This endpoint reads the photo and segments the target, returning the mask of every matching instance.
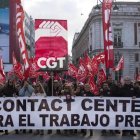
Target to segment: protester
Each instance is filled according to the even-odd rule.
[[[113,97],[113,93],[112,93],[110,88],[108,82],[103,82],[102,85],[101,89],[98,91],[101,93],[99,93],[101,97]],[[103,136],[107,135],[107,131],[106,130],[102,130],[101,132]],[[114,133],[114,131],[112,130],[110,130],[110,134],[113,135]]]
[[[125,77],[124,82],[124,84],[121,89],[121,93],[123,97],[129,97],[136,98],[137,94],[136,96],[136,91],[133,85],[132,86],[132,82],[130,78],[131,77]],[[136,135],[134,132],[134,130],[123,130],[122,132],[122,136],[125,136],[129,134],[133,136],[137,136]]]
[[[14,97],[18,95],[18,92],[15,87],[14,81],[12,79],[8,79],[8,80],[4,87],[3,86],[3,90],[2,93],[3,91],[3,96],[6,97]],[[8,130],[5,130],[5,134],[8,135]],[[18,134],[18,130],[16,130],[15,133]]]
[[[94,92],[93,94],[90,90],[90,85],[89,84],[85,84],[84,87],[84,92],[83,96],[86,97],[94,97]],[[90,136],[93,136],[93,131],[94,130],[90,129]],[[83,129],[83,135],[86,135],[86,131],[87,130]]]
[[[34,91],[34,89],[29,83],[26,79],[23,83],[23,85],[21,89],[19,91],[19,96],[24,97],[30,97]]]
[[[32,95],[35,91],[33,87],[32,86],[31,84],[30,86],[30,82],[26,80],[24,82],[23,80],[23,85],[21,89],[19,91],[19,96],[22,97],[31,97]],[[23,130],[23,133],[26,133],[26,130]],[[29,133],[32,133],[32,130],[29,130]]]
[[[35,86],[35,90],[32,94],[32,96],[46,97],[46,94],[42,84],[39,82],[37,82]],[[44,130],[36,130],[34,134],[36,135],[40,135],[38,134],[43,135],[44,135]]]
[[[51,78],[49,82],[48,85],[50,85],[51,87],[48,87],[49,91],[50,92],[47,96],[60,96],[61,95],[61,86],[60,86],[60,83],[58,82],[58,80],[54,80],[53,83],[52,83],[52,79]],[[57,134],[60,134],[61,133],[60,130],[56,130]],[[48,134],[51,134],[52,133],[52,130],[48,130]],[[52,87],[52,84],[53,84],[53,87]],[[51,91],[50,91],[51,90]],[[51,94],[50,93],[51,93]]]

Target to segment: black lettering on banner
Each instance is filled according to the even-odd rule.
[[[90,99],[83,99],[81,103],[82,109],[86,111],[88,111],[92,110],[92,106],[86,107],[86,102],[91,103],[92,103],[92,100]]]
[[[68,119],[67,114],[63,114],[61,121],[60,126],[67,125],[65,126],[70,126],[69,120]]]
[[[3,119],[4,119],[3,115],[0,115],[0,127],[3,127]]]
[[[109,125],[110,121],[110,119],[108,115],[104,114],[102,116],[101,114],[100,121],[101,126],[105,127]]]
[[[43,109],[47,111],[51,111],[50,110],[48,103],[46,99],[42,99],[40,105],[38,109],[38,111],[42,111]]]
[[[135,118],[135,127],[140,127],[140,115],[136,115]]]
[[[80,124],[80,120],[79,120],[80,118],[79,114],[72,114],[71,117],[71,126],[79,126]]]
[[[46,119],[48,116],[48,114],[40,114],[39,117],[42,118],[42,126],[45,126],[46,124]]]
[[[110,102],[112,101],[108,99],[106,101],[106,111],[111,111],[114,110],[112,111],[117,112],[117,100],[114,100],[114,103]],[[113,110],[111,110],[111,109],[112,109]]]
[[[28,102],[31,103],[31,111],[35,111],[35,102],[38,102],[38,99],[28,99]]]
[[[55,104],[56,102],[61,103],[63,102],[59,99],[54,99],[53,101],[52,99],[51,106],[52,110],[55,111],[60,111],[62,108],[62,106],[57,106],[56,108]]]
[[[131,115],[126,115],[125,118],[125,127],[131,126],[129,127],[134,127],[133,122],[133,116]]]
[[[22,107],[22,111],[26,111],[26,99],[22,99],[24,100],[17,100],[17,104],[16,107],[17,109],[15,110],[20,111]],[[22,101],[24,102],[21,102]]]
[[[31,117],[28,113],[27,118],[28,122],[27,120],[28,123],[28,126],[35,126],[35,124],[31,122]]]
[[[70,101],[68,102],[67,102],[66,106],[67,104],[67,111],[71,111],[71,101]]]
[[[55,126],[59,126],[58,120],[59,118],[60,117],[56,114],[50,114],[50,126]],[[53,124],[54,122],[54,125]]]
[[[87,114],[84,114],[82,119],[81,126],[88,125],[86,126],[90,126],[90,124],[89,119]]]
[[[119,123],[120,123],[124,121],[124,119],[123,115],[116,115],[115,124],[116,127],[119,127]]]
[[[7,115],[7,117],[5,123],[5,127],[9,126],[8,125],[12,127],[14,126],[13,122],[12,117],[11,115]]]
[[[95,99],[94,101],[95,111],[104,111],[104,99]]]
[[[15,105],[13,100],[9,99],[8,99],[4,101],[3,106],[4,110],[8,112],[10,112],[14,110]]]
[[[125,112],[126,112],[127,108],[127,104],[130,103],[130,100],[119,100],[119,103],[122,103],[122,111]]]
[[[140,112],[140,100],[132,100],[132,105],[131,103],[132,107],[131,108],[132,112]]]
[[[26,114],[20,114],[19,117],[19,126],[26,126]]]
[[[97,126],[98,124],[98,119],[99,121],[98,116],[98,114],[95,114],[95,122],[91,122],[92,127],[93,126]]]

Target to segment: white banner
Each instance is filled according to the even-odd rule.
[[[0,129],[5,129],[9,130],[16,129],[100,129],[129,130],[133,129],[140,130],[140,99],[124,98],[114,98],[108,97],[110,98],[104,97],[103,98],[97,97],[72,97],[72,99],[67,99],[64,97],[58,98],[60,97],[25,97],[27,98],[21,97],[16,98],[0,98]]]

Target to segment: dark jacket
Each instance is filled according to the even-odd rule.
[[[93,97],[95,95],[93,93],[89,91],[85,91],[84,94],[89,97]]]
[[[122,97],[131,97],[136,96],[136,90],[133,85],[130,84],[128,85],[125,84],[121,89],[121,93]]]
[[[16,89],[14,85],[10,85],[9,84],[5,85],[5,87],[3,89],[3,96],[8,97],[12,97],[16,95],[18,95],[18,91]]]
[[[110,88],[109,89],[105,89],[101,88],[99,91],[101,96],[107,97],[111,97],[112,95]]]

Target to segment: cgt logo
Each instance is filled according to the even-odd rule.
[[[64,57],[57,57],[59,58],[51,57],[48,58],[42,57],[37,60],[37,64],[40,68],[44,69],[48,67],[48,68],[53,69],[54,69],[59,66],[59,68],[64,68],[64,61],[67,59]]]

